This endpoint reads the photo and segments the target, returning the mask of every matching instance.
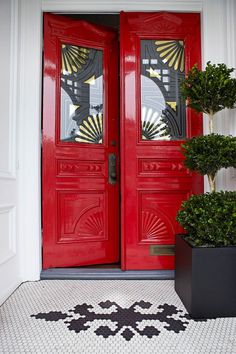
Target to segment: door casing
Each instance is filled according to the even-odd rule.
[[[151,22],[155,20],[155,15],[159,21],[163,18],[167,21],[172,16],[171,20],[175,21],[176,19],[180,19],[189,23],[188,14],[183,14],[181,18],[181,14],[175,15],[168,15],[168,13],[148,14],[138,13],[140,14],[122,14],[123,22],[122,24],[125,28],[124,19],[125,16],[132,17],[133,24],[135,23],[136,28],[132,32],[131,39],[134,32],[136,37],[137,33],[140,39],[142,35],[143,37],[147,38],[160,35],[157,31],[153,30],[153,25],[152,28],[146,26],[144,33],[142,33],[143,29],[140,29],[141,25],[142,17],[146,22],[151,16]],[[125,257],[127,249],[130,239],[126,237],[127,233],[125,229],[124,225],[128,225],[130,220],[126,218],[126,214],[123,214],[123,220],[122,224],[123,228],[122,239],[122,269],[133,269],[133,266],[127,266],[127,258]],[[155,269],[157,265],[161,269],[173,269],[173,257],[158,257],[163,260],[160,263],[156,257],[155,262],[150,264],[147,269]],[[127,95],[127,91],[124,86],[121,85],[122,89],[121,91],[123,96],[122,97],[123,101],[122,108],[121,125],[123,129],[127,124],[127,117],[125,109],[130,108],[129,103],[125,105],[123,104],[129,101]],[[124,43],[126,43],[124,38],[123,43],[122,50],[124,55],[122,55],[121,66],[122,78],[127,77],[130,72],[124,71],[128,68],[124,65],[127,54],[125,54],[126,47],[125,47]],[[126,199],[122,198],[123,203],[122,208],[122,212],[126,211],[125,206],[126,202],[131,196],[133,192],[131,189],[128,194],[127,193],[127,189],[123,183],[122,187],[123,195],[127,195]],[[190,189],[194,192],[198,192],[201,188],[201,181],[195,178],[195,183],[197,182],[198,187],[194,190],[194,186],[188,186],[184,194],[189,195]],[[135,261],[138,264],[136,269],[145,269],[146,267],[147,260],[150,259],[153,261],[154,257],[146,257],[144,261],[139,260],[139,262]],[[125,128],[122,132],[122,145],[123,157],[126,153],[126,149],[128,150],[129,148],[124,137],[125,137]],[[193,57],[199,62],[200,54],[197,58],[196,55],[200,47],[199,33],[197,30],[197,45],[195,48],[195,58],[193,54]],[[136,92],[137,95],[139,95],[139,87],[130,87],[130,82],[127,81],[127,87],[129,87],[129,92]],[[182,24],[184,25],[180,29],[180,33],[175,34],[176,39],[177,38],[181,37],[182,29],[185,28],[186,30],[186,24]],[[124,168],[121,169],[122,180],[125,181],[126,177],[126,172]],[[198,134],[201,130],[200,124],[198,123],[195,128],[194,132]],[[132,160],[132,158],[136,159],[135,153],[135,148],[128,157]],[[166,34],[161,33],[162,38],[169,38],[170,33]],[[140,223],[136,218],[135,220],[136,223],[134,228],[138,229],[137,228]],[[189,123],[188,130],[188,135],[192,135],[190,133],[191,129]],[[158,144],[160,148],[161,145],[165,146],[166,144],[162,142]],[[190,20],[197,16],[195,15],[190,15]],[[138,202],[136,198],[136,204],[133,199],[135,209]],[[138,57],[138,53],[136,51],[136,57]],[[130,204],[130,201],[128,200],[127,204]],[[151,148],[150,144],[146,145]],[[139,126],[137,124],[136,131]],[[171,190],[167,192],[171,194]],[[171,34],[171,38],[174,36]],[[177,145],[175,143],[171,145]],[[121,165],[125,167],[125,164]],[[139,258],[137,254],[137,259]],[[189,61],[189,58],[186,59]],[[179,198],[178,201],[179,204]]]
[[[154,0],[147,2],[130,2],[126,4],[119,0],[114,3],[103,1],[96,2],[96,10],[94,4],[94,0],[79,1],[69,0],[57,2],[50,0],[43,1],[39,0],[31,1],[23,0],[19,3],[12,0],[13,10],[12,14],[15,25],[11,34],[12,50],[18,55],[13,55],[11,66],[15,68],[12,72],[12,79],[17,88],[16,93],[18,100],[18,108],[15,113],[18,124],[17,135],[17,141],[21,144],[17,145],[17,175],[20,181],[19,196],[19,204],[16,211],[19,246],[17,250],[20,258],[19,269],[19,274],[21,281],[38,280],[42,269],[41,254],[42,235],[41,230],[41,166],[40,162],[41,112],[41,88],[42,68],[41,55],[43,39],[42,20],[43,12],[67,13],[94,12],[102,13],[107,12],[113,13],[121,10],[128,11],[151,11],[200,12],[202,17],[202,45],[203,63],[210,59],[214,62],[224,62],[233,65],[236,42],[232,40],[235,33],[235,23],[233,15],[235,11],[235,3],[231,1],[227,2],[203,0],[198,1],[190,0],[186,3],[173,1],[158,2]],[[231,170],[225,175],[220,177],[218,181],[219,189],[235,188],[235,178]],[[230,112],[226,112],[223,120],[218,119],[225,130],[234,135],[235,127],[229,127]],[[21,27],[19,49],[19,32],[17,24]],[[228,35],[224,35],[226,27],[229,28]],[[204,131],[208,132],[206,125]],[[217,45],[215,40],[217,35]]]

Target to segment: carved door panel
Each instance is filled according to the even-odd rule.
[[[117,38],[116,33],[111,30],[82,21],[74,20],[54,15],[46,14],[44,18],[44,70],[43,121],[43,268],[58,267],[118,262],[119,255],[118,226],[119,214],[118,210],[119,194],[119,185],[117,169],[118,161],[118,65]]]
[[[186,199],[191,193],[200,193],[203,188],[202,178],[192,174],[184,167],[180,147],[184,139],[201,133],[202,125],[201,119],[192,111],[185,108],[185,102],[181,101],[180,94],[180,83],[188,69],[196,63],[200,64],[200,14],[154,13],[121,13],[121,85],[122,95],[121,156],[122,204],[121,208],[123,269],[174,269],[174,234],[182,231],[175,220],[176,214],[182,200]]]

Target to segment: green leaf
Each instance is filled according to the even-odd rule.
[[[221,168],[236,167],[236,137],[220,135],[218,134],[209,134],[209,135],[193,137],[192,139],[189,139],[181,146],[182,152],[185,158],[184,163],[187,168],[193,171],[197,172],[202,175],[209,175],[214,176]]]
[[[219,246],[223,246],[236,245],[236,220],[235,216],[236,210],[236,192],[222,191],[221,192],[209,193],[198,195],[193,195],[187,200],[182,203],[181,208],[177,215],[176,219],[188,233],[188,237],[195,245],[202,246],[206,245]]]
[[[197,65],[194,65],[181,85],[181,92],[184,99],[188,101],[188,106],[199,112],[211,113],[215,114],[225,108],[234,108],[236,101],[236,78],[231,78],[231,74],[234,70],[234,68],[227,68],[225,64],[211,64],[209,60],[204,71],[198,69]]]

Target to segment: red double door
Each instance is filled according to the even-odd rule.
[[[44,56],[42,173],[43,227],[43,267],[69,267],[120,262],[122,270],[141,269],[174,269],[174,235],[182,230],[174,219],[182,201],[192,193],[202,192],[202,180],[188,171],[184,166],[180,148],[181,143],[187,138],[201,133],[201,119],[186,108],[180,94],[180,83],[188,70],[196,63],[200,64],[200,14],[153,13],[120,13],[120,51],[117,31],[83,21],[48,14],[44,15]]]

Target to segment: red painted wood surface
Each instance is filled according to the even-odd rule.
[[[119,218],[118,204],[119,200],[119,177],[116,185],[108,184],[108,153],[114,153],[118,157],[118,93],[117,38],[116,33],[111,30],[84,22],[53,15],[45,14],[44,19],[44,61],[43,112],[43,149],[42,153],[43,167],[43,268],[75,266],[117,262],[119,258],[118,222]],[[61,47],[62,43],[66,43],[103,50],[104,100],[104,144],[97,144],[60,142],[60,89]],[[116,143],[115,147],[112,143],[113,139]]]
[[[122,269],[174,269],[174,256],[150,256],[150,245],[174,244],[174,234],[183,231],[174,219],[182,201],[192,193],[200,193],[203,189],[203,182],[202,178],[192,174],[183,166],[183,158],[179,148],[182,141],[142,141],[140,135],[141,110],[140,105],[140,39],[177,40],[183,40],[185,47],[185,73],[196,63],[201,64],[200,29],[200,14],[154,13],[121,13],[121,98],[121,187],[122,203],[121,208],[122,230]],[[197,116],[192,110],[187,110],[187,138],[202,133],[202,124],[201,117]],[[153,227],[156,229],[155,240],[149,236],[148,230]],[[158,232],[158,224],[161,225],[160,239]]]

